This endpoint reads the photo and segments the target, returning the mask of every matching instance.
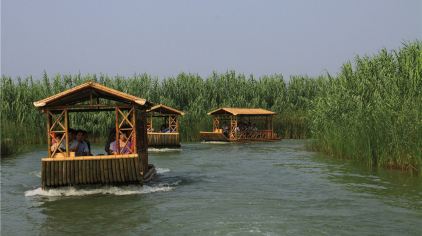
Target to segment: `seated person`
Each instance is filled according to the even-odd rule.
[[[125,133],[121,133],[120,136],[119,142],[114,141],[110,143],[110,147],[109,150],[110,150],[112,154],[116,155],[121,154],[130,154],[131,152],[131,146],[132,146],[131,142],[127,140],[127,137]],[[120,153],[118,150],[117,145],[119,145],[120,149]]]
[[[108,138],[105,145],[105,150],[108,155],[111,155],[112,153],[110,149],[110,145],[114,140],[115,142],[115,139],[116,131],[114,127],[109,129],[109,133]]]
[[[84,156],[89,154],[89,149],[87,144],[84,140],[83,142],[83,132],[82,130],[78,130],[77,132],[76,130],[76,139],[73,140],[72,143],[69,144],[69,149],[71,152],[75,152],[75,156]]]
[[[161,127],[160,131],[163,133],[169,133],[170,131],[170,129],[163,124]]]
[[[69,147],[74,140],[75,140],[77,131],[75,129],[69,128],[68,132],[69,138]],[[59,147],[61,151],[65,152],[66,150],[66,137],[64,137]],[[61,136],[62,136],[66,134],[62,134]],[[57,140],[60,141],[60,139]]]
[[[226,124],[223,128],[223,132],[224,136],[228,137],[229,131],[229,129],[227,125]]]
[[[53,152],[57,149],[59,148],[60,141],[63,135],[64,134],[52,132],[52,134],[51,151]],[[61,147],[63,147],[62,143],[60,146],[60,148],[61,149]],[[66,140],[62,141],[65,142],[65,141]],[[59,150],[59,151],[63,151],[61,150]]]
[[[88,151],[88,155],[92,156],[91,150],[91,146],[89,141],[87,140],[88,136],[87,138],[88,134],[87,131],[83,130],[81,131],[83,132],[82,141],[83,141],[87,144],[89,152]]]

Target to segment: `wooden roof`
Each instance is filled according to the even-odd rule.
[[[239,115],[275,115],[276,113],[271,111],[259,108],[220,108],[218,109],[217,109],[208,113],[208,115],[228,114],[236,116]]]
[[[172,108],[168,106],[161,104],[159,104],[154,106],[150,109],[146,111],[149,112],[155,112],[163,114],[169,114],[182,115],[182,117],[185,113],[174,108]]]
[[[42,108],[47,107],[66,106],[71,105],[92,99],[101,98],[107,99],[130,104],[134,103],[141,106],[150,106],[153,104],[145,99],[121,92],[117,90],[109,88],[105,86],[95,82],[88,82],[67,90],[33,103],[35,107]]]

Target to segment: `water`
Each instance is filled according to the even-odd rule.
[[[304,141],[284,140],[276,143],[234,144],[184,144],[181,150],[151,150],[150,159],[158,168],[159,175],[148,186],[106,187],[94,187],[82,189],[69,188],[47,191],[40,190],[40,158],[45,155],[45,147],[34,147],[34,151],[1,160],[1,235],[65,235],[69,234],[116,235],[301,235],[422,235],[422,178],[396,171],[382,170],[375,171],[348,161],[334,159],[304,150]]]

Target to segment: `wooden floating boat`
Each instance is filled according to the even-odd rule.
[[[261,141],[267,142],[281,140],[273,130],[273,116],[277,114],[274,112],[259,108],[220,108],[210,112],[207,114],[213,116],[213,132],[207,132],[201,131],[200,136],[203,141],[236,142]]]
[[[156,148],[180,148],[180,141],[179,126],[178,117],[184,115],[184,112],[178,110],[167,106],[162,104],[158,104],[147,111],[148,113],[147,130],[148,128],[148,146]],[[161,133],[157,126],[155,130],[153,120],[161,119],[165,119],[161,128],[163,128],[167,131]],[[153,131],[158,130],[155,132]]]
[[[53,187],[95,184],[128,184],[132,183],[141,184],[151,179],[155,173],[155,167],[148,163],[147,111],[153,104],[147,100],[118,91],[93,82],[89,82],[33,103],[45,113],[47,118],[48,156],[41,159],[41,185],[43,189]],[[114,155],[80,156],[75,156],[74,152],[70,151],[69,114],[73,112],[99,112],[101,111],[114,111],[115,119],[115,140],[121,140],[120,135],[127,135],[126,141],[116,146],[117,150]]]

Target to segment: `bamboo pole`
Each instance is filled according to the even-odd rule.
[[[118,123],[119,117],[119,109],[116,105],[115,112],[116,112],[115,123],[116,133],[115,144],[117,145],[115,145],[117,149],[117,153],[121,154],[120,153],[120,142],[119,144],[120,140],[119,127],[119,121]]]
[[[65,142],[66,148],[66,157],[67,157],[71,156],[69,154],[69,132],[68,115],[68,110],[66,109],[64,109],[65,115],[64,120],[65,118],[65,130],[66,144]]]
[[[133,140],[132,144],[134,147],[133,152],[136,153],[137,153],[137,144],[136,146],[137,141],[135,140],[137,140],[136,125],[136,109],[134,105],[132,108],[132,116],[133,132]],[[152,118],[151,116],[151,121],[150,121],[151,123],[150,124],[152,128]]]
[[[51,158],[51,136],[50,132],[51,124],[51,116],[49,111],[48,109],[46,113],[47,119],[47,134],[48,151],[47,149],[48,153],[48,158]]]

